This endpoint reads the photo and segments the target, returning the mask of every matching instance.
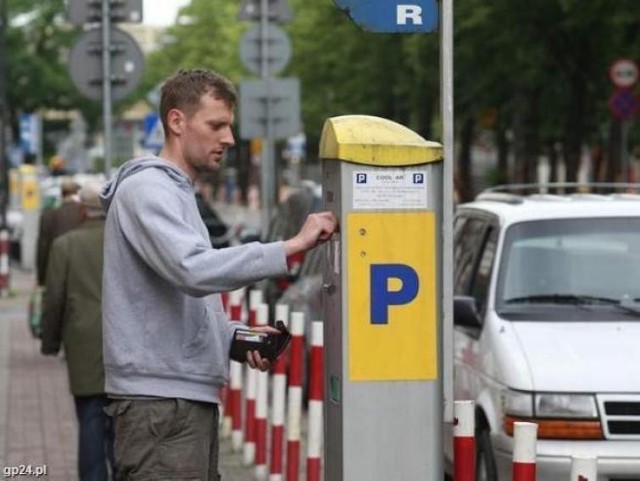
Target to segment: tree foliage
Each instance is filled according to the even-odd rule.
[[[236,21],[238,6],[235,2],[204,0],[192,0],[191,3],[181,9],[176,24],[168,28],[158,49],[147,57],[145,75],[138,92],[142,95],[153,88],[169,75],[181,68],[209,68],[219,72],[236,82],[241,78],[242,72],[238,51],[243,25]]]
[[[83,97],[73,86],[67,70],[67,58],[70,47],[78,34],[78,30],[71,27],[66,21],[64,0],[51,0],[36,3],[28,0],[8,0],[8,14],[9,24],[6,42],[8,76],[7,83],[7,91],[10,114],[14,124],[18,112],[31,112],[42,108],[68,110],[79,108],[90,121],[95,121],[99,113],[99,106]]]
[[[458,171],[468,172],[473,164],[471,144],[479,132],[492,131],[498,148],[496,156],[503,180],[531,180],[539,155],[565,158],[569,179],[575,178],[583,145],[615,143],[616,122],[612,123],[607,101],[614,89],[608,78],[608,67],[618,57],[640,58],[640,18],[637,14],[637,0],[490,0],[457,0],[454,5],[455,107],[458,148]],[[325,118],[345,114],[368,114],[386,117],[406,125],[432,140],[440,140],[439,102],[439,34],[378,35],[361,31],[329,1],[288,0],[294,12],[294,22],[284,26],[291,38],[293,56],[282,76],[298,76],[302,84],[302,120],[311,147],[316,146]],[[64,22],[64,0],[50,0],[36,3],[31,0],[8,0],[10,15],[14,21],[22,15],[22,24],[9,30],[10,102],[21,111],[39,108],[81,108],[86,112],[98,112],[99,107],[80,96],[71,85],[66,69],[66,54],[77,32]],[[255,25],[236,21],[240,0],[193,0],[182,9],[178,24],[168,28],[160,46],[148,56],[144,80],[130,101],[142,98],[163,79],[178,68],[201,67],[216,69],[236,82],[252,76],[242,66],[238,54],[241,33]],[[630,139],[638,140],[638,131],[632,129]]]

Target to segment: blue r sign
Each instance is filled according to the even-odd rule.
[[[338,7],[346,13],[351,19],[355,23],[365,30],[383,33],[417,33],[432,32],[437,30],[438,18],[438,8],[436,0],[334,0]]]

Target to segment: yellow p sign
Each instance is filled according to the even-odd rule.
[[[349,331],[349,375],[351,381],[378,381],[433,380],[437,378],[436,264],[435,215],[431,212],[400,212],[396,213],[350,213],[347,217],[348,253]]]

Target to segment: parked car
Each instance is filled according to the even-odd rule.
[[[306,180],[278,205],[272,218],[265,238],[267,242],[289,239],[298,233],[309,214],[321,210],[321,186],[313,181]],[[301,253],[287,260],[290,267],[288,275],[269,279],[263,282],[261,287],[265,293],[265,299],[273,311],[273,306],[278,302],[285,291],[302,277],[302,270],[310,253]],[[304,275],[310,273],[308,267]]]
[[[530,421],[538,424],[537,461],[537,481],[556,481],[570,478],[571,457],[576,455],[597,457],[599,481],[640,480],[640,269],[640,193],[571,193],[557,195],[500,188],[480,194],[475,201],[457,207],[454,228],[454,387],[456,399],[472,399],[476,404],[477,480],[502,481],[511,480],[514,422]],[[451,442],[445,442],[447,462],[452,460]]]

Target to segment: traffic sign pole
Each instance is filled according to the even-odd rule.
[[[112,102],[123,97],[136,87],[142,76],[144,57],[139,47],[131,36],[117,29],[112,29],[112,23],[121,21],[138,22],[142,21],[142,0],[68,0],[68,16],[71,23],[78,25],[97,22],[101,23],[99,28],[89,29],[82,34],[71,49],[69,59],[69,69],[71,77],[78,90],[91,99],[102,100],[104,131],[104,174],[108,179],[111,173],[112,151],[112,116]]]
[[[621,123],[621,163],[623,171],[622,177],[627,183],[630,179],[630,167],[628,151],[628,141],[629,119],[638,111],[638,99],[631,89],[635,86],[639,78],[639,68],[634,60],[623,58],[617,60],[610,66],[609,73],[611,81],[617,88],[609,100],[609,105],[614,116],[618,118]]]
[[[262,79],[267,80],[267,86],[265,112],[266,113],[265,128],[265,136],[263,144],[261,178],[262,185],[261,194],[261,223],[263,231],[263,237],[267,236],[270,221],[272,208],[275,203],[276,192],[276,178],[274,152],[274,145],[272,131],[271,106],[271,97],[270,84],[268,80],[270,78],[269,63],[269,56],[268,27],[269,23],[268,14],[268,0],[261,0],[260,7],[260,18],[261,40],[260,46],[261,52],[261,75]]]

